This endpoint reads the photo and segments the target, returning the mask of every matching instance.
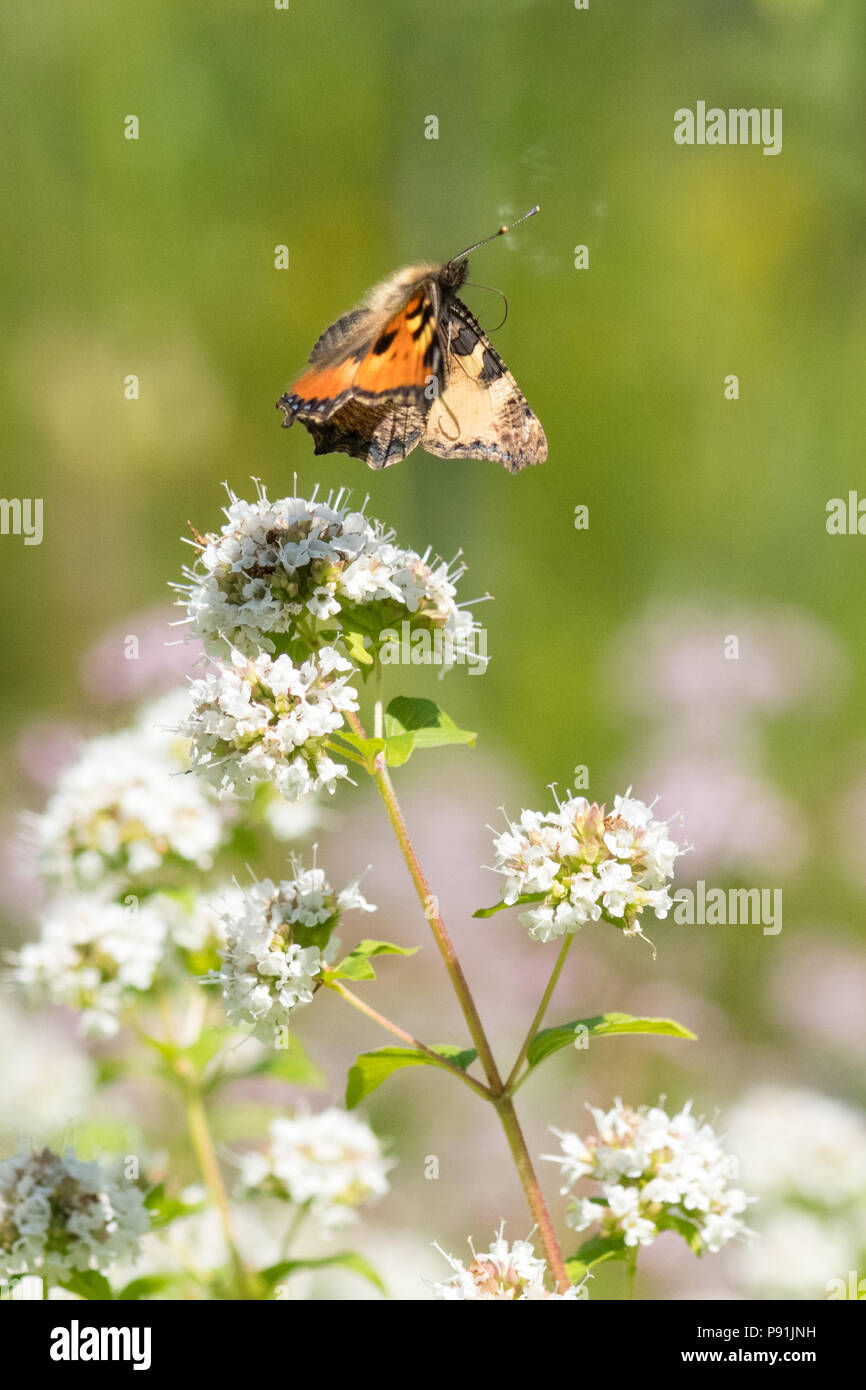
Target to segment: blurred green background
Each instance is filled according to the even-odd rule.
[[[676,762],[699,811],[725,805],[712,850],[685,819],[698,858],[679,875],[784,888],[784,930],[656,927],[657,963],[641,944],[596,932],[584,977],[575,952],[555,1017],[649,1004],[698,1027],[698,1045],[614,1040],[584,1082],[564,1055],[549,1064],[549,1086],[523,1102],[536,1151],[549,1122],[584,1127],[582,1101],[696,1096],[702,1110],[727,1105],[752,1077],[792,1080],[864,1103],[863,1043],[829,982],[823,1012],[813,1006],[821,968],[865,980],[866,739],[864,538],[826,534],[826,502],[866,484],[864,76],[866,12],[860,0],[748,0],[572,5],[570,0],[319,3],[216,0],[205,6],[30,0],[2,19],[5,193],[2,495],[45,499],[43,545],[0,537],[4,615],[2,799],[8,816],[41,800],[22,770],[21,740],[36,719],[93,729],[124,717],[81,679],[82,660],[107,630],[162,602],[189,554],[179,537],[218,525],[224,478],[243,496],[258,476],[272,494],[347,486],[409,546],[466,555],[461,597],[496,596],[482,610],[493,661],[481,679],[456,671],[437,689],[410,671],[404,689],[435,695],[461,725],[480,730],[479,752],[452,750],[403,774],[410,809],[438,873],[478,896],[454,905],[454,929],[504,1051],[523,1033],[533,1002],[508,992],[515,950],[539,988],[551,958],[504,917],[470,925],[467,912],[494,897],[479,864],[497,805],[542,807],[581,763],[600,801],[626,786],[674,813],[662,772]],[[380,277],[405,262],[446,257],[538,201],[542,215],[474,256],[469,277],[507,292],[511,314],[495,341],[545,426],[549,461],[514,478],[492,463],[439,461],[420,452],[380,475],[341,455],[315,460],[305,431],[281,432],[274,402],[320,332]],[[436,1144],[438,1092],[422,1099],[402,1077],[370,1107],[377,1126],[401,1139],[407,1187],[390,1218],[410,1224],[422,1197],[430,1233],[452,1249],[506,1214],[511,1235],[524,1234],[524,1215],[495,1130],[460,1160],[462,1096],[447,1113],[453,1177],[434,1186],[409,1178]],[[681,148],[673,143],[673,111],[697,102],[784,109],[784,149],[773,159],[755,147]],[[353,870],[381,851],[377,880],[397,883],[398,865],[359,791],[332,852]],[[378,1039],[352,1020],[332,1050],[337,1067]],[[502,317],[499,298],[476,288],[465,297],[490,331]],[[405,1026],[416,1024],[407,966],[394,993]],[[760,796],[769,797],[779,820],[764,854]],[[740,636],[740,662],[722,660],[727,634]],[[140,400],[124,399],[124,377],[140,376]],[[724,399],[726,374],[739,375],[740,400]],[[589,245],[589,270],[574,269],[575,245]],[[574,530],[576,505],[589,506],[589,530]],[[289,246],[290,269],[273,268],[277,245]],[[140,118],[140,139],[123,138],[128,114]],[[718,779],[733,768],[742,781],[721,794]],[[439,140],[425,139],[427,116],[439,117]]]

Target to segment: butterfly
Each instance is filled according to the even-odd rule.
[[[401,460],[418,445],[438,456],[497,460],[513,473],[547,458],[546,435],[512,375],[457,291],[466,279],[469,253],[511,229],[506,226],[444,263],[404,267],[372,289],[361,304],[328,328],[315,343],[306,369],[277,403],[284,428],[299,420],[313,436],[316,455],[339,451],[363,460],[372,468],[384,468]],[[522,222],[539,211],[537,205],[518,220]]]

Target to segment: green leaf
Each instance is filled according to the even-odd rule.
[[[385,740],[378,738],[363,738],[344,727],[334,737],[355,750],[365,762],[369,771],[373,773],[373,767],[376,756],[386,748]]]
[[[110,1085],[120,1076],[124,1073],[127,1064],[123,1059],[110,1057],[100,1058],[96,1063],[95,1086],[100,1087]]]
[[[60,1286],[84,1299],[95,1301],[113,1301],[115,1296],[107,1279],[104,1275],[94,1270],[67,1271],[65,1277],[58,1281]]]
[[[672,1230],[681,1236],[695,1255],[701,1255],[705,1247],[700,1234],[694,1223],[686,1218],[674,1215],[666,1211],[662,1211],[658,1216],[653,1218],[659,1230]]]
[[[400,766],[407,762],[415,747],[415,734],[411,731],[388,737],[385,741],[385,750],[386,762],[388,766]]]
[[[378,637],[382,627],[388,624],[382,620],[384,612],[382,605],[365,603],[343,608],[339,615],[339,622],[341,630],[344,634],[351,631],[356,632],[369,636],[374,640]]]
[[[248,1069],[239,1072],[227,1071],[222,1073],[218,1079],[220,1083],[228,1083],[236,1080],[255,1077],[319,1089],[325,1086],[324,1074],[308,1054],[296,1036],[292,1032],[287,1036],[288,1047],[273,1048],[265,1058],[259,1060]]]
[[[194,1043],[187,1047],[180,1049],[178,1055],[188,1060],[192,1065],[196,1074],[201,1076],[209,1064],[223,1048],[226,1043],[237,1035],[237,1029],[213,1026],[205,1029]]]
[[[166,1227],[176,1218],[197,1213],[205,1209],[205,1202],[195,1203],[186,1203],[179,1198],[167,1195],[164,1184],[159,1184],[150,1191],[145,1199],[144,1206],[151,1214],[151,1229],[160,1229]]]
[[[427,748],[452,744],[475,744],[477,733],[460,729],[450,717],[431,700],[418,698],[398,697],[389,703],[385,716],[385,733],[388,740],[410,733],[414,735],[413,748]]]
[[[296,665],[302,663],[309,654],[310,648],[307,641],[291,632],[283,633],[270,632],[267,637],[273,646],[273,654],[275,658],[282,654],[287,654]]]
[[[165,1075],[175,1083],[180,1075],[202,1082],[211,1063],[230,1041],[244,1036],[242,1030],[222,1025],[206,1028],[195,1042],[185,1047],[147,1036],[143,1037],[144,1042],[158,1052],[163,1062]]]
[[[517,897],[513,903],[508,903],[501,901],[491,907],[477,910],[472,914],[474,918],[487,918],[499,912],[518,905],[543,901],[547,895],[543,892],[533,894],[524,894]]]
[[[269,1291],[282,1280],[289,1277],[298,1270],[324,1268],[337,1266],[349,1269],[372,1283],[383,1295],[387,1295],[387,1290],[380,1276],[364,1257],[355,1252],[345,1252],[338,1254],[316,1258],[286,1260],[259,1272],[257,1277],[264,1282]]]
[[[326,972],[327,978],[358,980],[372,979],[376,978],[374,969],[370,962],[371,957],[387,954],[409,956],[416,953],[420,947],[406,948],[384,941],[363,939],[355,949],[332,969]]]
[[[136,1301],[161,1293],[174,1286],[180,1286],[185,1282],[186,1276],[178,1273],[168,1273],[137,1277],[124,1286],[115,1296],[118,1301]]]
[[[590,1037],[598,1037],[621,1034],[649,1034],[696,1040],[696,1035],[684,1026],[669,1018],[639,1017],[619,1012],[612,1012],[578,1020],[540,1031],[533,1040],[526,1056],[531,1069],[552,1054],[574,1042],[577,1028],[582,1026]]]
[[[363,666],[373,666],[374,658],[364,643],[364,637],[361,632],[344,629],[342,636],[343,643],[351,660]]]
[[[359,1054],[348,1075],[345,1104],[347,1109],[354,1108],[380,1085],[395,1071],[411,1066],[426,1065],[437,1066],[429,1056],[413,1048],[385,1047],[368,1053]],[[465,1071],[477,1057],[475,1049],[462,1049],[452,1044],[434,1045],[432,1050]]]
[[[156,1050],[166,1063],[171,1064],[179,1054],[180,1050],[178,1046],[174,1044],[165,1042],[157,1038],[144,1034],[140,1034],[141,1040],[149,1047]]]
[[[589,1270],[594,1266],[610,1259],[618,1260],[626,1258],[628,1253],[623,1234],[592,1237],[583,1242],[573,1258],[565,1263],[569,1278],[574,1279],[568,1266],[579,1263]]]

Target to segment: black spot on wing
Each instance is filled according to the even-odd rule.
[[[417,327],[412,332],[413,339],[417,341],[425,329],[430,320],[433,316],[433,307],[429,300],[425,304],[424,309]]]
[[[372,349],[373,355],[383,355],[390,347],[397,335],[397,330],[383,332],[374,344]]]
[[[473,352],[479,340],[475,331],[468,323],[460,321],[457,332],[452,340],[452,351],[459,356],[468,356]]]
[[[482,362],[482,369],[479,375],[480,381],[487,383],[497,379],[503,375],[503,365],[497,354],[489,348],[484,348]]]

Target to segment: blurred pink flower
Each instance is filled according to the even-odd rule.
[[[712,873],[767,871],[782,872],[793,869],[804,852],[806,837],[805,817],[799,807],[756,772],[715,752],[696,751],[662,758],[640,778],[640,784],[658,790],[663,805],[678,808],[685,835],[695,851],[682,861],[678,877],[691,880]]]
[[[86,735],[82,728],[60,720],[43,719],[35,721],[25,726],[18,735],[15,747],[15,753],[19,766],[31,783],[41,788],[52,788],[60,774],[75,758]]]
[[[656,610],[622,630],[612,644],[608,664],[608,680],[621,704],[643,716],[676,722],[680,737],[714,737],[720,729],[754,714],[768,718],[798,706],[832,708],[844,690],[848,672],[837,642],[818,621],[799,609],[783,606],[725,607],[706,604],[673,604]],[[735,636],[739,655],[734,659],[726,656],[726,641]],[[634,679],[634,671],[641,671],[640,681]]]
[[[806,1048],[814,1041],[830,1046],[855,1052],[862,1056],[866,1051],[866,1037],[863,1030],[863,1002],[866,997],[866,950],[833,937],[831,929],[821,926],[810,932],[811,944],[800,945],[783,960],[771,985],[772,1006],[780,1023],[787,1029],[796,1032],[801,1045]]]
[[[103,704],[148,697],[179,685],[202,660],[201,642],[184,640],[185,628],[177,625],[179,613],[170,606],[161,605],[131,615],[108,630],[85,656],[81,669],[81,682],[86,693],[97,703]]]

